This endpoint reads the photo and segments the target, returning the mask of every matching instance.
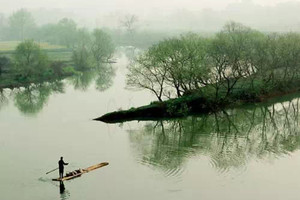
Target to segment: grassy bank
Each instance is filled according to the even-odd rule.
[[[41,83],[49,81],[49,82],[57,80],[61,80],[69,76],[71,76],[77,73],[76,71],[71,69],[68,73],[67,70],[65,73],[59,76],[58,76],[54,74],[47,74],[43,76],[36,76],[25,78],[19,77],[18,79],[17,76],[14,74],[5,74],[0,76],[0,88],[14,88],[23,87],[35,83],[33,84]]]
[[[2,67],[0,75],[0,88],[11,88],[18,87],[26,85],[33,83],[39,83],[45,81],[50,81],[64,78],[72,75],[76,73],[76,71],[72,65],[71,59],[72,55],[72,51],[64,46],[57,45],[53,45],[46,43],[36,43],[44,54],[47,56],[47,67],[42,71],[36,70],[34,74],[30,75],[26,75],[17,70],[15,66],[15,59],[16,49],[19,44],[20,46],[21,41],[2,41],[0,44],[0,56],[2,59],[2,62],[5,57],[7,63],[1,66]]]
[[[22,42],[20,41],[0,41],[0,52],[4,51],[8,52],[6,51],[14,51],[17,46]],[[44,42],[39,42],[41,43],[38,43],[41,48],[47,50],[56,49],[54,50],[59,49],[67,49],[63,46],[59,45],[55,45]]]
[[[136,108],[132,108],[128,110],[111,112],[93,120],[102,121],[108,123],[119,123],[128,121],[139,120],[143,121],[152,120],[183,117],[193,115],[206,114],[219,111],[231,107],[242,106],[247,104],[271,102],[281,101],[282,97],[288,95],[292,97],[298,92],[300,91],[300,81],[289,84],[289,89],[282,88],[280,84],[274,85],[274,87],[268,89],[264,88],[259,91],[252,91],[248,89],[242,89],[236,90],[229,97],[225,97],[217,99],[205,97],[200,93],[195,92],[192,94],[183,96],[175,99],[171,99],[166,101],[160,102],[153,102],[149,105],[143,106]]]
[[[38,43],[41,49],[45,52],[46,52],[48,56],[50,61],[64,61],[66,62],[70,60],[72,55],[72,51],[69,49],[63,46],[59,45],[54,45],[44,42],[40,42],[42,43]],[[12,58],[14,54],[14,52],[20,41],[0,41],[0,56],[6,56],[10,58]]]

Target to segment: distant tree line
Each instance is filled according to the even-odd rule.
[[[23,40],[27,38],[33,38],[36,33],[38,28],[33,17],[32,16],[30,12],[29,12],[25,9],[21,9],[11,14],[7,19],[3,14],[1,15],[0,13],[0,39],[3,40]]]
[[[5,41],[15,40],[16,41],[23,41],[28,39],[32,39],[36,41],[43,42],[47,42],[52,44],[56,44],[72,48],[78,45],[80,39],[82,39],[82,32],[89,32],[83,28],[79,28],[74,20],[67,18],[63,18],[57,22],[59,23],[47,24],[40,26],[37,25],[31,13],[25,9],[21,9],[11,14],[7,19],[3,14],[0,14],[0,40]]]
[[[71,19],[63,18],[56,24],[47,24],[39,27],[36,25],[31,13],[24,9],[21,9],[14,13],[7,19],[2,15],[0,15],[0,40],[16,40],[20,42],[11,56],[0,56],[0,74],[5,73],[16,74],[18,80],[23,79],[27,79],[31,77],[40,77],[52,75],[59,76],[72,73],[75,69],[80,71],[98,67],[104,62],[107,62],[113,55],[115,48],[110,35],[104,31],[99,29],[95,29],[91,32],[83,28],[78,28],[76,23]],[[42,50],[39,44],[41,41],[64,46],[72,53],[71,60],[72,66],[66,66],[66,63],[59,61],[50,61],[46,52]]]
[[[67,62],[49,59],[47,52],[42,49],[38,43],[33,40],[25,40],[18,45],[13,53],[10,57],[6,56],[0,56],[0,86],[12,86],[30,82],[45,81],[49,79],[53,79],[60,78],[71,75],[75,75],[83,72],[89,70],[97,71],[103,73],[112,73],[112,69],[105,67],[104,63],[111,57],[114,51],[114,48],[108,35],[100,30],[96,29],[92,34],[85,33],[85,39],[90,39],[88,43],[83,40],[79,40],[78,44],[72,48],[72,53],[71,62]]]
[[[99,67],[102,63],[109,62],[113,55],[115,47],[109,34],[100,29],[96,29],[91,33],[84,29],[80,29],[78,32],[78,39],[76,43],[73,47],[73,52],[72,59],[77,69],[82,70],[87,69],[93,67]]]
[[[94,69],[103,71],[108,70],[103,66],[103,62],[107,61],[108,57],[110,57],[114,51],[113,46],[108,46],[106,35],[100,30],[94,30],[92,41],[89,43],[82,42],[82,45],[78,45],[73,49],[72,62],[68,64],[62,61],[50,60],[47,54],[47,52],[41,49],[40,45],[32,40],[25,40],[18,45],[11,57],[4,56],[0,56],[0,83],[6,79],[14,84],[14,80],[18,83],[39,80],[39,81],[46,80],[49,78],[57,78],[74,74],[84,71]]]
[[[30,12],[25,9],[20,9],[7,17],[0,13],[0,41],[23,41],[27,39],[32,39],[39,42],[47,42],[51,44],[56,44],[65,46],[72,49],[77,43],[77,42],[82,35],[82,31],[88,31],[82,28],[79,28],[75,21],[69,18],[62,18],[56,23],[50,23],[42,25],[37,25],[34,18]],[[157,31],[143,30],[145,31],[138,30],[138,17],[134,15],[127,15],[119,21],[119,27],[114,29],[104,28],[105,32],[109,34],[116,45],[121,46],[132,46],[140,48],[147,48],[153,44],[164,38],[178,33],[170,33],[161,31]]]
[[[127,76],[127,87],[135,89],[147,89],[154,93],[159,101],[194,93],[205,96],[209,98],[222,99],[233,97],[248,99],[256,98],[258,95],[270,93],[270,91],[283,90],[294,87],[300,80],[300,34],[296,33],[272,34],[265,34],[234,22],[230,22],[224,26],[224,28],[213,37],[201,37],[200,35],[191,33],[182,36],[164,40],[154,45],[137,57],[135,61],[129,66],[129,73]]]

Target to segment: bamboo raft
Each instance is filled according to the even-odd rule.
[[[97,169],[108,165],[110,163],[106,162],[102,162],[104,163],[100,163],[89,167],[84,169],[80,170],[80,172],[73,175],[67,175],[61,178],[57,178],[51,180],[55,181],[63,181],[72,179],[80,176],[85,173],[88,173],[89,172]]]

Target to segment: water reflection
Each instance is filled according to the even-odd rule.
[[[60,190],[60,194],[63,194],[65,191],[65,187],[63,181],[60,181],[60,186],[59,184]]]
[[[97,90],[102,92],[103,91],[108,90],[106,89],[110,88],[113,84],[112,76],[113,78],[115,75],[115,69],[110,65],[106,67],[101,66],[99,70],[103,73],[97,73],[96,79],[95,83],[96,87]]]
[[[123,46],[119,47],[115,53],[116,57],[122,57],[124,54],[130,63],[131,62],[134,61],[137,57],[143,50],[137,48],[132,46]]]
[[[86,71],[84,72],[80,72],[76,75],[69,78],[70,82],[74,87],[74,89],[84,91],[86,91],[92,83],[95,77],[95,73],[92,71]]]
[[[8,95],[7,90],[0,88],[0,111],[1,109],[1,108],[7,105],[9,101],[8,100]]]
[[[65,190],[65,187],[63,181],[60,181],[59,183],[59,187],[60,199],[62,200],[66,200],[70,198],[70,194],[69,191]]]
[[[35,84],[31,84],[23,87],[10,89],[6,89],[0,88],[0,109],[8,104],[9,100],[12,99],[16,107],[24,114],[33,116],[40,112],[47,103],[51,94],[64,93],[66,85],[71,84],[77,90],[85,91],[93,84],[95,84],[95,88],[100,91],[103,91],[107,89],[112,85],[113,81],[112,81],[115,74],[115,69],[110,65],[103,65],[98,68],[93,70],[83,72],[79,72],[75,75],[66,79],[70,81],[59,80],[48,82],[44,82]]]
[[[185,119],[162,121],[148,123],[140,130],[129,130],[130,140],[140,162],[163,171],[168,176],[175,176],[180,174],[184,169],[185,163],[189,157],[209,158],[212,167],[221,172],[225,172],[229,170],[244,170],[250,160],[272,160],[300,149],[299,106],[299,99],[297,98],[286,102],[228,110],[213,114],[194,117],[189,117]]]
[[[76,75],[71,77],[68,79],[70,83],[74,86],[74,89],[78,90],[85,91],[95,82],[96,89],[100,91],[103,91],[107,89],[111,86],[113,82],[112,79],[115,75],[115,69],[110,65],[108,64],[104,64],[92,70],[77,73]]]
[[[59,81],[54,81],[56,82],[49,82],[37,84],[33,84],[25,87],[26,88],[21,88],[15,89],[14,95],[14,99],[15,105],[21,112],[25,114],[32,115],[36,114],[40,111],[41,111],[44,106],[47,102],[49,98],[49,96],[53,93],[63,93],[64,91],[64,86],[63,82]]]

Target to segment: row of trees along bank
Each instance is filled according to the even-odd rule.
[[[41,25],[37,25],[35,20],[33,16],[27,9],[21,9],[11,14],[7,19],[0,12],[0,41],[23,41],[28,39],[32,39],[36,41],[43,42],[65,46],[69,48],[72,48],[76,46],[78,42],[82,37],[82,32],[88,32],[87,29],[78,27],[78,26],[74,20],[69,18],[64,18],[60,19],[57,23],[50,23]]]
[[[188,94],[196,94],[212,100],[236,99],[247,100],[251,101],[264,95],[269,94],[275,91],[286,91],[284,90],[295,88],[300,81],[299,77],[300,67],[300,34],[296,33],[280,33],[265,34],[235,22],[230,22],[224,26],[222,30],[209,38],[201,37],[200,35],[191,33],[175,38],[166,39],[152,46],[136,58],[129,67],[129,72],[127,76],[127,87],[134,89],[147,89],[154,93],[159,101],[179,97]]]
[[[57,78],[73,74],[79,71],[83,71],[98,68],[102,66],[102,63],[107,62],[113,55],[115,48],[109,35],[100,29],[95,29],[92,33],[85,30],[78,30],[78,39],[71,49],[70,56],[71,62],[67,62],[49,59],[46,50],[41,49],[39,44],[32,40],[26,40],[20,43],[12,53],[11,56],[0,56],[0,86],[10,85],[10,86],[18,84],[22,82],[30,82],[46,80],[49,78]]]

